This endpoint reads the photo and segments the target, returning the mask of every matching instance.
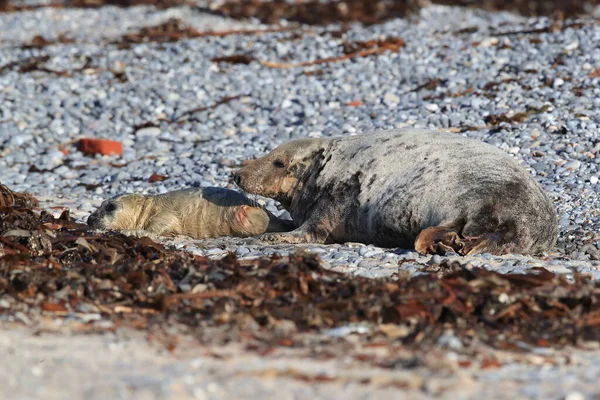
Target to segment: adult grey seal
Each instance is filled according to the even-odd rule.
[[[170,236],[183,235],[198,239],[226,236],[246,237],[258,235],[267,232],[282,232],[291,230],[294,226],[291,221],[277,218],[241,193],[228,189],[216,187],[183,189],[157,195],[128,194],[117,196],[102,203],[99,208],[88,217],[87,223],[91,228],[118,230],[128,234],[138,236],[147,235]]]
[[[495,147],[480,141],[445,132],[416,129],[399,129],[370,134],[336,138],[299,139],[285,143],[266,155],[248,163],[234,175],[235,182],[247,192],[277,199],[289,211],[297,228],[287,233],[263,235],[261,239],[272,242],[303,243],[361,242],[387,247],[415,248],[419,253],[442,253],[453,251],[463,255],[485,252],[499,254],[512,252],[523,253],[536,253],[548,250],[554,245],[557,237],[557,217],[554,205],[533,177],[511,157]]]

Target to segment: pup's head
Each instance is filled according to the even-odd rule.
[[[140,218],[146,198],[145,196],[138,194],[125,194],[104,201],[97,210],[92,213],[87,219],[87,223],[90,228],[97,229],[130,230],[139,229]]]
[[[324,147],[325,139],[300,139],[284,143],[264,156],[250,162],[235,173],[234,178],[235,183],[248,193],[256,194],[278,200],[283,204],[289,203],[295,191],[300,190],[304,179],[315,163],[315,159]]]

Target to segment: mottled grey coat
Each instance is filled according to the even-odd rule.
[[[557,233],[557,220],[555,207],[534,178],[510,156],[491,145],[451,133],[412,129],[400,129],[370,134],[328,139],[300,139],[283,144],[269,154],[252,162],[237,172],[235,179],[239,186],[248,192],[274,198],[287,207],[298,229],[289,233],[265,235],[264,240],[295,243],[308,242],[363,242],[388,247],[415,247],[422,252],[437,252],[436,244],[441,244],[444,250],[454,250],[464,254],[488,251],[498,253],[514,252],[533,253],[547,250],[555,244]]]

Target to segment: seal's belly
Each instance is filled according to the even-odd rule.
[[[360,242],[385,247],[412,247],[414,241],[420,230],[421,222],[412,220],[410,212],[405,212],[409,207],[403,208],[395,202],[386,204],[367,204],[349,210],[347,218],[342,219],[333,229],[327,242]]]
[[[369,243],[385,247],[412,247],[417,236],[423,228],[439,224],[442,220],[456,217],[452,211],[440,206],[438,199],[439,195],[428,187],[435,186],[424,177],[415,174],[406,175],[380,186],[362,190],[357,194],[358,198],[332,233],[332,237],[337,241]]]

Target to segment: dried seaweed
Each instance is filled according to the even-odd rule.
[[[212,58],[211,61],[217,63],[221,63],[242,64],[249,64],[254,60],[252,56],[245,54],[234,54],[234,55],[219,57]]]
[[[128,48],[134,44],[149,42],[162,43],[174,42],[188,38],[213,37],[221,37],[233,35],[257,35],[265,33],[280,32],[284,32],[297,29],[288,27],[280,27],[260,29],[246,29],[219,31],[199,31],[192,27],[187,26],[184,22],[176,18],[172,18],[162,23],[154,26],[144,27],[137,31],[128,33],[114,42],[121,48]]]
[[[354,58],[365,57],[386,52],[386,51],[397,52],[406,45],[402,39],[391,37],[380,40],[373,40],[366,42],[345,43],[343,47],[344,54],[340,56],[331,57],[296,63],[284,63],[269,61],[261,61],[261,65],[272,68],[285,68],[304,67],[331,63],[348,60]]]
[[[16,68],[17,73],[28,73],[37,71],[64,77],[69,77],[73,75],[71,73],[86,70],[90,65],[92,60],[88,56],[84,57],[85,62],[80,66],[70,71],[68,70],[55,70],[46,66],[46,62],[51,59],[48,55],[44,54],[44,55],[28,57],[17,61],[10,62],[4,65],[0,66],[0,74],[1,74]],[[43,47],[42,43],[38,42],[39,45]],[[48,45],[53,43],[47,42]]]
[[[487,124],[493,126],[497,125],[501,123],[514,123],[512,122],[520,123],[524,121],[531,116],[546,112],[551,106],[545,105],[539,108],[532,107],[527,109],[527,111],[515,113],[510,116],[506,114],[494,115],[485,116],[484,120]]]
[[[159,25],[146,27],[141,28],[139,31],[129,33],[123,36],[119,42],[120,48],[125,48],[132,44],[137,43],[149,42],[150,41],[160,43],[177,41],[183,38],[197,37],[199,33],[196,29],[187,26],[179,19],[172,18]]]
[[[323,2],[318,0],[291,2],[283,0],[266,1],[262,0],[231,0],[220,4],[216,11],[223,15],[233,18],[257,18],[264,23],[277,23],[283,19],[304,24],[315,25],[323,25],[340,22],[344,23],[359,22],[369,25],[380,23],[393,18],[406,16],[418,10],[419,6],[417,1],[407,0],[384,1],[380,0],[354,0]]]
[[[395,37],[386,37],[388,38],[373,40],[365,41],[345,42],[342,44],[343,48],[343,53],[347,55],[355,53],[363,50],[375,48],[386,48],[392,51],[397,52],[401,48],[405,47],[405,40]]]
[[[163,181],[168,179],[168,177],[163,175],[157,174],[153,174],[149,177],[148,182],[153,183]]]
[[[58,1],[31,5],[9,0],[0,0],[0,12],[17,12],[49,7],[54,8],[96,8],[108,5],[127,7],[139,5],[151,5],[161,9],[186,5],[194,6],[201,11],[237,19],[257,18],[264,23],[275,24],[283,19],[294,22],[312,25],[324,25],[334,23],[344,23],[359,22],[367,25],[378,24],[394,18],[415,15],[420,8],[427,3],[419,0],[340,0],[323,2],[318,0],[295,1],[277,0],[229,0],[209,5],[209,7],[200,7],[187,0],[79,0]],[[469,0],[432,0],[433,3],[484,9],[490,11],[510,11],[529,16],[547,15],[560,19],[588,14],[593,7],[600,4],[598,0],[580,0],[558,1],[534,0],[512,0],[508,1],[496,0],[477,1]]]
[[[107,5],[111,5],[121,7],[129,7],[139,5],[152,5],[160,9],[164,9],[183,5],[191,3],[185,0],[70,0],[62,1],[58,0],[50,3],[30,4],[24,4],[21,2],[6,0],[0,0],[0,12],[14,12],[27,11],[42,8],[97,8]]]
[[[67,0],[64,5],[65,7],[84,8],[97,8],[106,5],[110,5],[122,7],[129,7],[139,5],[152,5],[160,9],[164,9],[183,5],[190,4],[187,0]]]
[[[303,335],[320,333],[353,323],[366,323],[373,327],[365,339],[419,348],[433,344],[450,328],[462,342],[480,341],[504,349],[523,349],[522,343],[540,346],[559,346],[600,339],[600,284],[577,274],[573,283],[540,267],[527,274],[503,274],[454,262],[433,266],[422,276],[381,279],[358,278],[323,269],[317,256],[305,253],[240,262],[233,254],[216,261],[184,252],[167,249],[147,238],[134,238],[115,233],[93,233],[71,220],[65,211],[58,219],[45,212],[38,214],[30,210],[0,207],[0,297],[11,307],[0,309],[0,314],[11,315],[18,311],[25,313],[33,322],[42,315],[57,318],[70,318],[92,312],[116,324],[141,329],[178,326],[195,334],[200,341],[222,343],[232,340],[283,346],[301,345]]]
[[[555,1],[539,0],[487,0],[483,1],[463,0],[435,0],[434,3],[475,8],[481,8],[490,11],[510,11],[529,16],[554,15],[565,17],[570,17],[587,14],[594,5],[600,4],[597,0],[584,1],[580,0]]]
[[[12,206],[24,208],[32,208],[38,206],[38,200],[33,196],[29,194],[25,193],[18,193],[11,190],[5,185],[0,184],[0,207],[10,207]]]
[[[30,41],[30,42],[20,47],[26,49],[38,49],[43,48],[47,46],[58,44],[67,44],[75,42],[73,39],[69,38],[64,34],[60,34],[56,40],[49,40],[42,36],[38,35],[34,36]]]
[[[257,18],[264,23],[277,23],[282,20],[286,20],[311,25],[325,25],[333,23],[344,23],[358,22],[368,25],[381,23],[390,19],[414,15],[426,2],[415,0],[352,0],[323,2],[318,0],[299,1],[293,2],[282,0],[230,0],[204,10],[235,18]],[[543,0],[513,0],[509,1],[493,0],[480,1],[466,0],[434,0],[433,3],[484,9],[490,11],[510,11],[529,16],[547,15],[560,19],[588,14],[593,6],[600,4],[598,0],[547,1]],[[468,30],[462,33],[473,32],[473,27]]]
[[[42,68],[41,65],[51,58],[47,55],[41,55],[39,56],[34,56],[26,58],[16,61],[10,62],[0,66],[0,74],[11,70],[16,67],[19,67],[18,72],[23,73],[28,72]]]

